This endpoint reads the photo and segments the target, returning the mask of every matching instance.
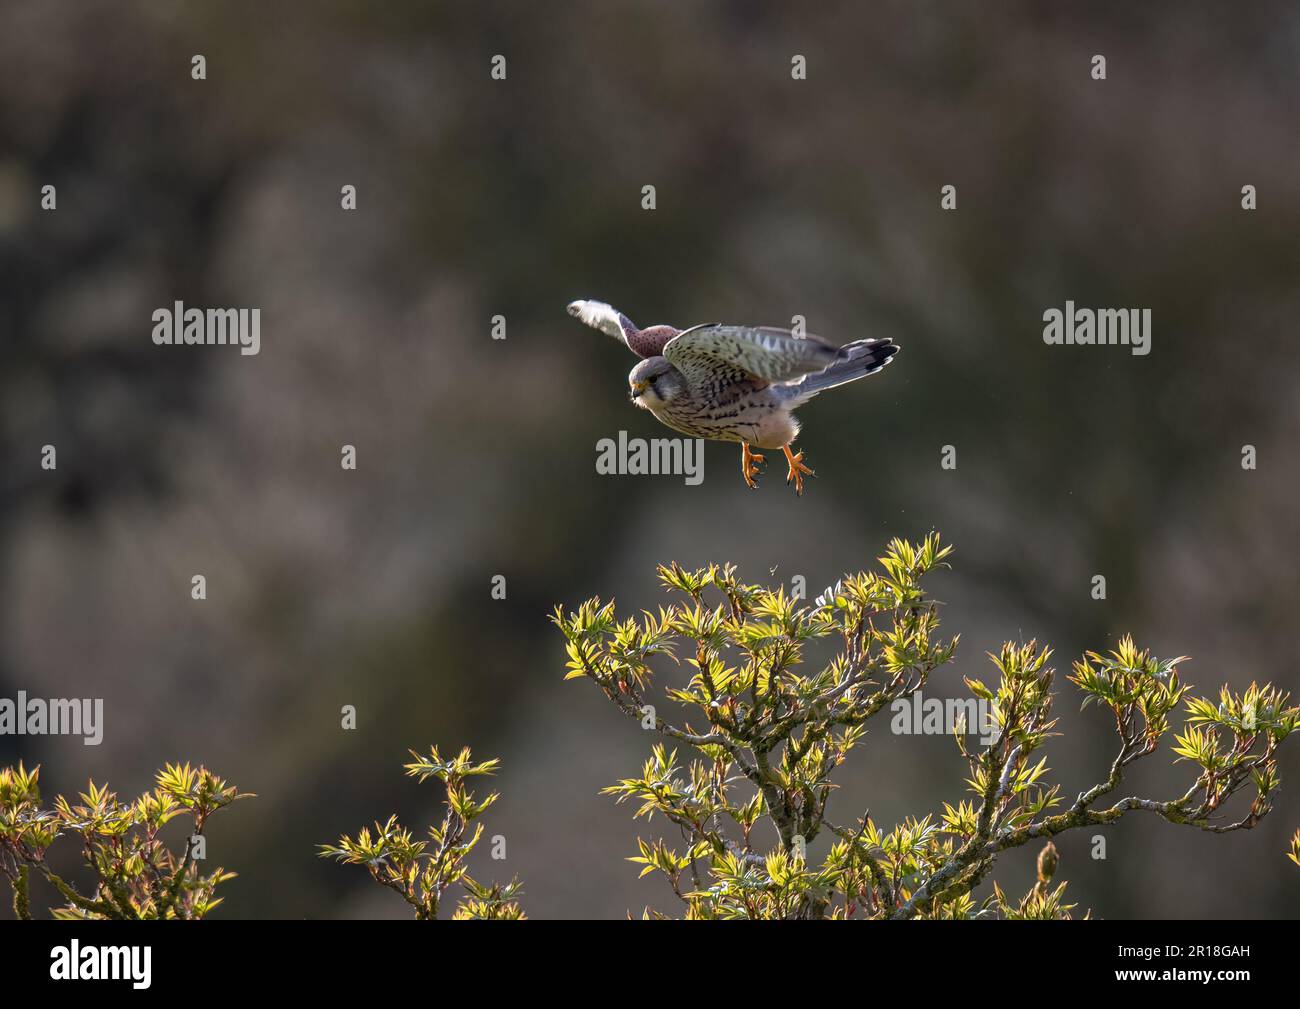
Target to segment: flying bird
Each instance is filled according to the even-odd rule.
[[[741,443],[742,474],[749,488],[754,488],[765,457],[754,449],[782,449],[788,463],[787,485],[793,481],[797,494],[803,495],[804,477],[815,473],[791,447],[801,427],[792,412],[825,390],[880,372],[900,349],[891,339],[865,339],[838,347],[817,337],[774,328],[705,324],[681,330],[665,324],[638,329],[627,317],[606,303],[581,299],[567,305],[568,314],[621,341],[642,360],[629,373],[630,399],[670,428],[692,437]]]

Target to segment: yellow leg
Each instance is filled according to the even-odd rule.
[[[760,473],[758,463],[763,463],[765,457],[761,454],[752,451],[748,443],[742,441],[742,474],[748,486],[752,489],[757,489],[758,484],[755,479]]]
[[[793,453],[789,445],[782,448],[788,463],[787,485],[793,480],[797,495],[802,495],[805,475],[815,475],[813,470],[803,464],[803,452]]]

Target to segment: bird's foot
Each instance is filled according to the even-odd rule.
[[[812,476],[816,473],[803,463],[803,452],[793,453],[788,445],[782,448],[788,463],[787,484],[794,482],[797,495],[802,495],[805,475]]]
[[[760,474],[759,464],[764,463],[765,457],[761,454],[754,452],[746,442],[742,442],[742,474],[747,485],[752,489],[757,489],[758,485],[755,478]]]

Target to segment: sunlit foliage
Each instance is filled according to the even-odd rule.
[[[680,841],[642,839],[632,862],[667,879],[687,918],[1069,918],[1074,907],[1064,901],[1064,884],[1048,887],[1059,862],[1051,837],[1073,828],[1110,824],[1132,810],[1146,810],[1174,823],[1219,832],[1252,827],[1269,811],[1278,782],[1277,749],[1300,721],[1286,694],[1269,686],[1222,692],[1218,703],[1189,695],[1177,672],[1185,658],[1157,659],[1125,637],[1112,652],[1083,655],[1067,679],[1114,718],[1119,747],[1106,779],[1068,800],[1050,781],[1045,746],[1054,733],[1051,651],[1035,642],[1006,644],[993,656],[990,683],[967,677],[966,686],[992,715],[988,744],[972,747],[960,731],[954,738],[969,767],[966,797],[885,830],[865,814],[853,823],[835,823],[826,814],[835,779],[873,716],[919,690],[954,654],[958,641],[940,637],[937,605],[921,584],[951,553],[933,533],[920,543],[891,541],[877,571],[846,576],[809,605],[773,589],[742,582],[731,565],[687,571],[675,564],[659,567],[659,579],[677,600],[640,617],[619,617],[613,603],[594,599],[552,616],[567,642],[567,678],[589,678],[621,712],[662,736],[639,773],[605,789],[643,818],[663,817]],[[1172,751],[1195,767],[1185,793],[1164,801],[1134,797],[1102,802],[1120,787],[1128,764],[1155,751],[1181,703],[1186,717]],[[1011,899],[996,883],[982,899],[975,896],[1001,851],[1044,840],[1037,880],[1023,899]],[[682,721],[664,719],[652,694],[662,662],[685,664],[687,682],[662,692],[689,712]],[[824,637],[835,643],[834,655],[820,668],[804,664],[810,644]],[[1227,800],[1249,786],[1255,799],[1238,819],[1224,821]],[[809,849],[825,835],[831,839],[816,858]]]

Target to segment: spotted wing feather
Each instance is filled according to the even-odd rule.
[[[760,327],[746,327],[715,324],[700,326],[684,331],[668,342],[662,355],[681,372],[693,388],[701,388],[731,381],[754,380],[770,383],[788,382],[819,371],[838,359],[839,349],[815,336],[796,336],[788,330]]]

